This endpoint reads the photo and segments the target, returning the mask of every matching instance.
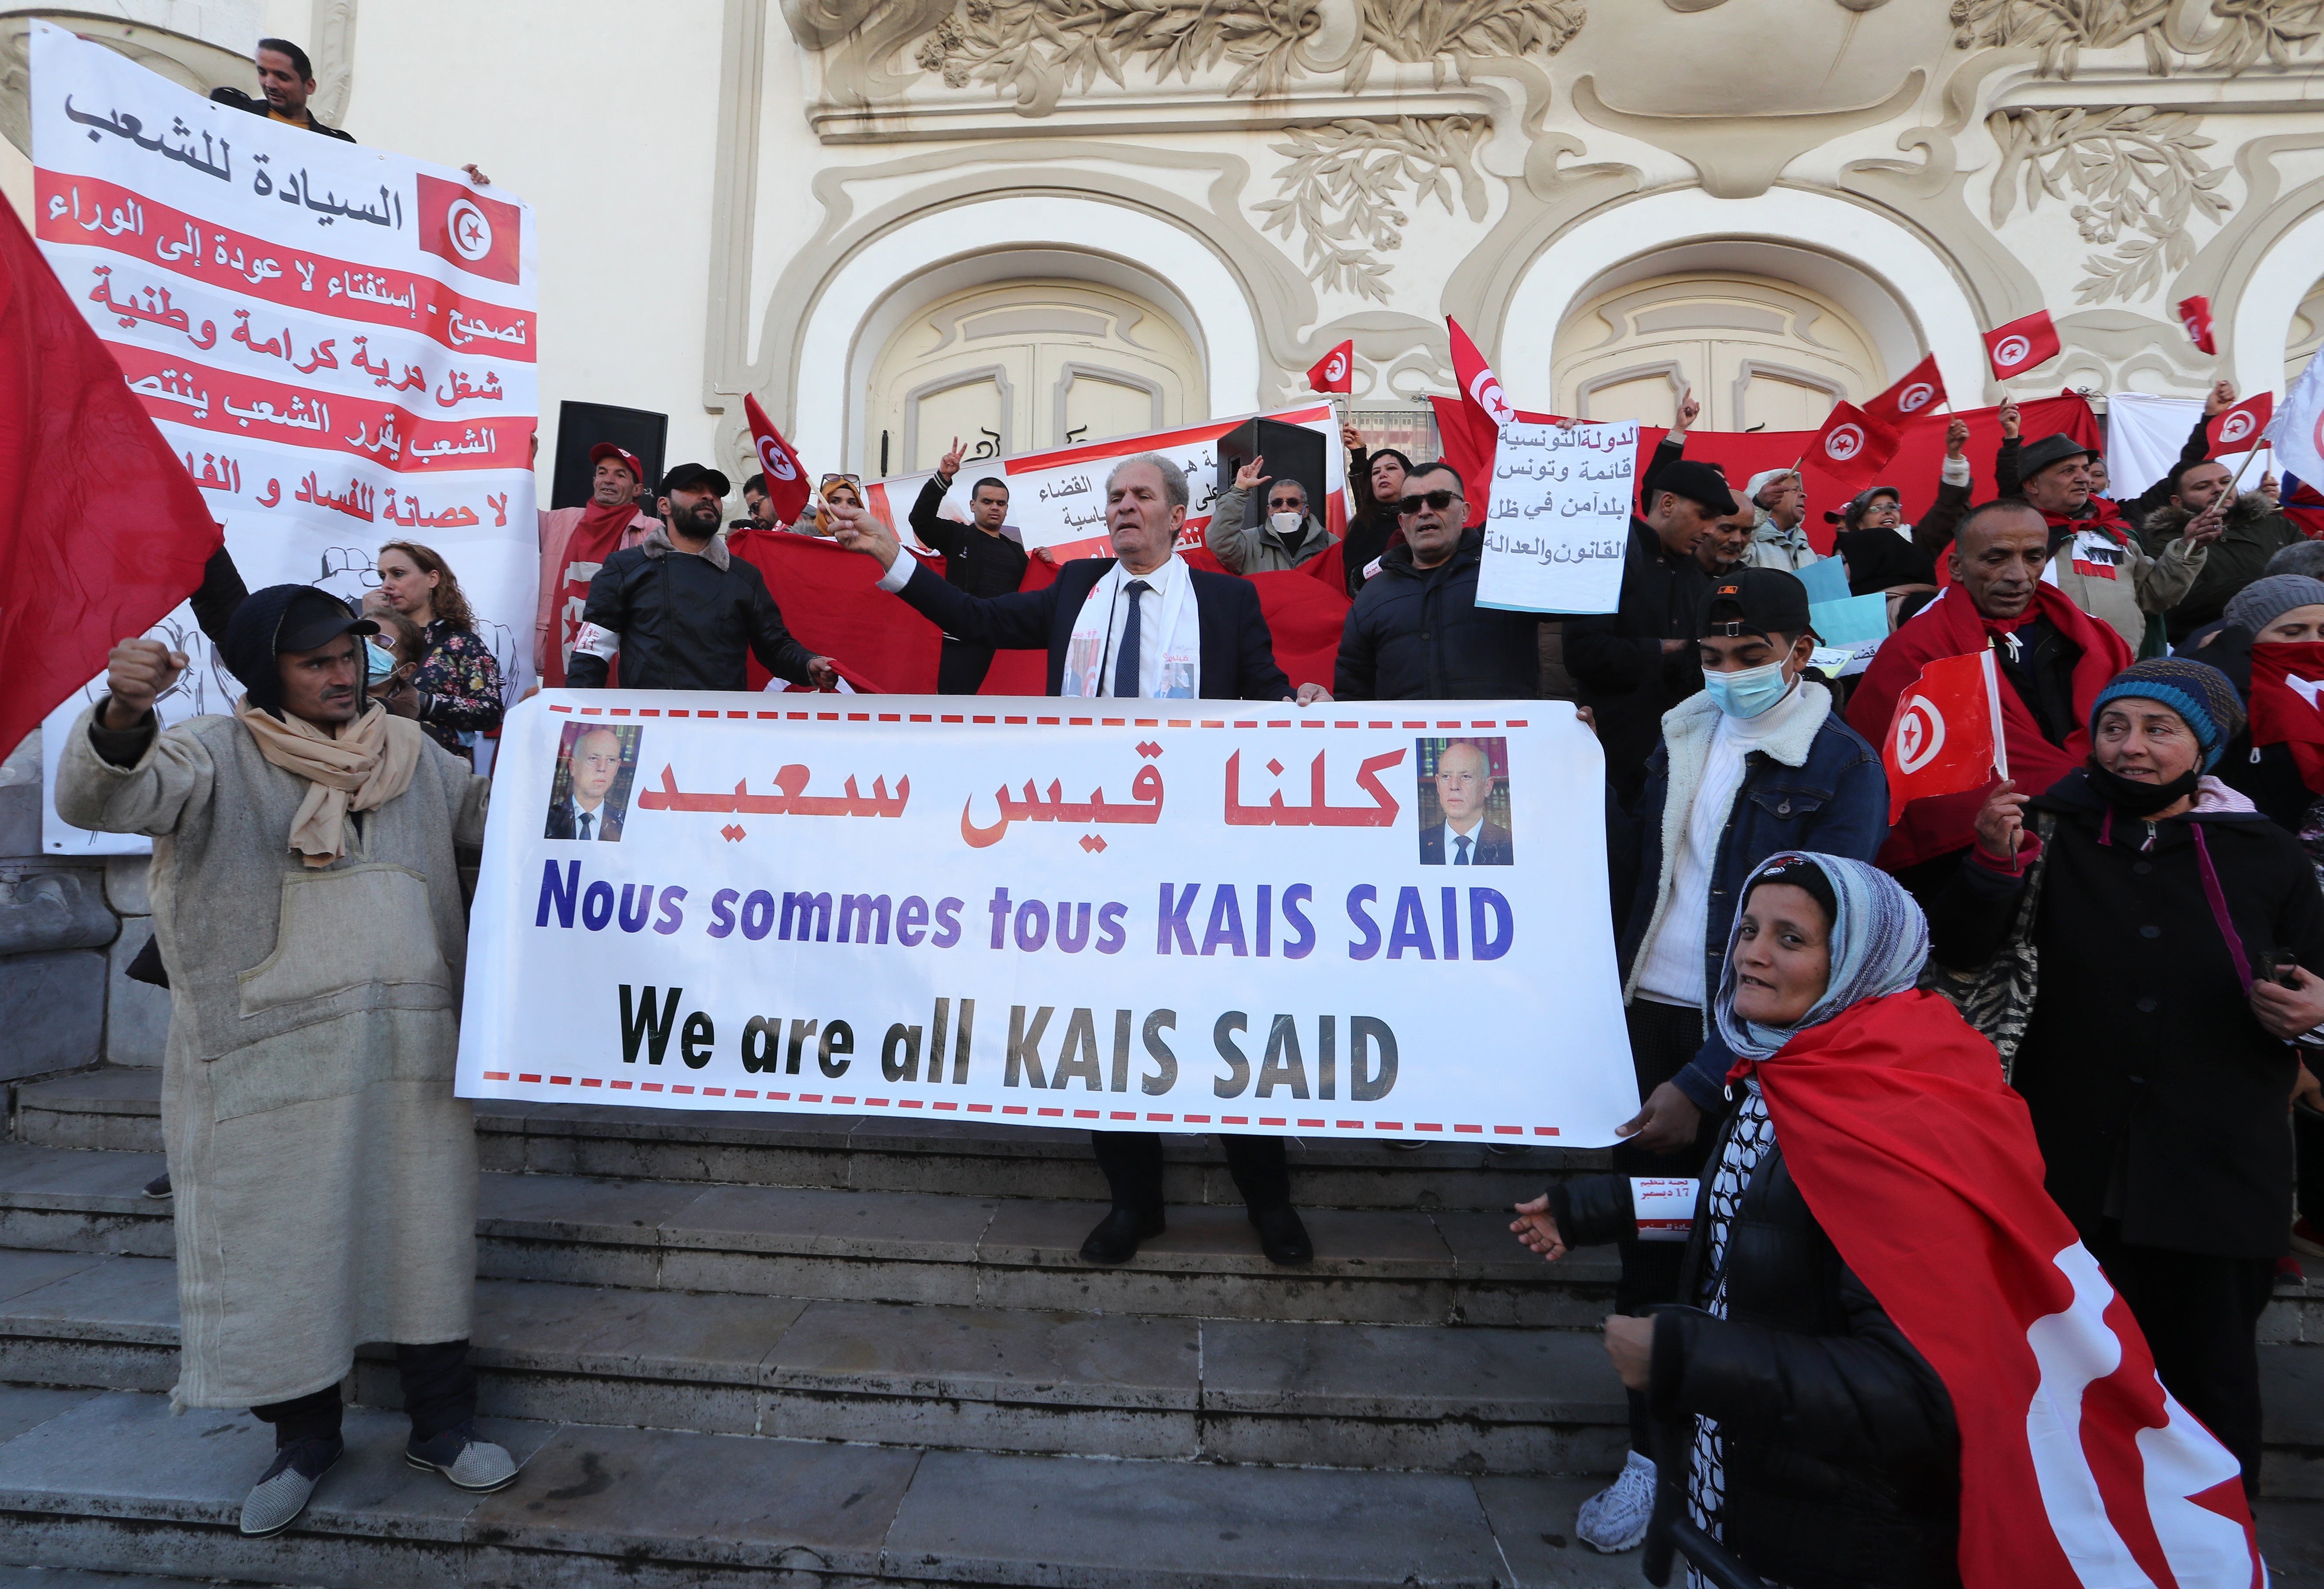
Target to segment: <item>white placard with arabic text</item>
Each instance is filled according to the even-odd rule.
[[[1572,426],[1513,424],[1502,429],[1495,457],[1478,588],[1478,605],[1511,610],[1563,614],[1602,614],[1617,609],[1632,507],[1638,429],[1636,420],[1612,424]]]
[[[247,587],[303,581],[355,599],[376,582],[374,561],[383,541],[408,539],[440,552],[459,579],[502,670],[504,699],[515,700],[529,679],[538,539],[530,450],[537,419],[536,231],[530,209],[497,189],[475,189],[462,173],[321,135],[202,98],[103,46],[36,22],[31,38],[35,233],[44,255],[202,491]],[[188,608],[151,633],[196,654],[196,666],[161,707],[165,722],[230,708],[241,685],[202,646]],[[59,854],[135,853],[150,847],[141,836],[88,834],[58,819],[44,800],[43,849]],[[43,727],[60,734],[101,688],[94,683],[53,712]]]
[[[1597,1146],[1637,1107],[1607,910],[1601,751],[1564,702],[1432,702],[1427,713],[1192,700],[1154,703],[1156,716],[1102,716],[1118,703],[1001,697],[820,697],[548,691],[517,707],[505,730],[470,939],[457,1076],[462,1095],[759,1112],[968,1118],[1032,1125]]]

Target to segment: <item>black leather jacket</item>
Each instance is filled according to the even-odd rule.
[[[614,552],[592,578],[584,621],[619,635],[620,688],[739,691],[748,689],[745,652],[753,653],[772,674],[796,683],[807,683],[811,653],[789,633],[759,569],[715,543],[703,555],[670,551],[666,531],[658,528],[642,545]],[[605,659],[576,648],[567,673],[569,688],[604,688],[610,672]]]
[[[1758,1575],[1794,1589],[1948,1589],[1958,1584],[1960,1441],[1950,1398],[1941,1380],[1843,1261],[1785,1168],[1779,1142],[1755,1169],[1729,1234],[1726,1318],[1685,1307],[1656,1313],[1649,1399],[1657,1423],[1703,1416],[1718,1419],[1725,1444],[1724,1542]],[[1599,1177],[1563,1183],[1551,1191],[1551,1210],[1571,1245],[1607,1243],[1634,1221],[1627,1178]],[[1709,1223],[1706,1201],[1699,1201],[1680,1295],[1702,1296]],[[1708,1161],[1711,1174],[1734,1123],[1731,1116]]]

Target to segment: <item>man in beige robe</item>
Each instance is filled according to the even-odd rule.
[[[412,1429],[406,1459],[475,1492],[501,1489],[516,1477],[509,1454],[475,1436],[475,1377],[466,1360],[473,1296],[477,1169],[470,1106],[452,1093],[466,928],[454,848],[481,845],[490,784],[364,694],[364,640],[377,627],[318,589],[282,585],[249,596],[230,622],[223,657],[248,689],[232,716],[203,716],[161,733],[151,705],[187,662],[152,641],[125,638],[111,652],[107,696],[81,716],[57,752],[59,813],[82,827],[152,836],[150,882],[155,931],[171,975],[172,1014],[163,1066],[162,1122],[175,1200],[182,1338],[179,1407],[247,1407],[277,1429],[277,1457],[244,1501],[243,1532],[266,1536],[288,1528],[342,1450],[340,1388],[361,1343],[395,1342]]]

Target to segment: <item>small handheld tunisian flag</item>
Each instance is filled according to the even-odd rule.
[[[2255,444],[2272,419],[2275,403],[2272,393],[2263,392],[2215,415],[2206,427],[2209,439],[2208,457],[2211,458],[2248,450]]]
[[[2254,745],[2288,744],[2303,781],[2311,790],[2324,791],[2324,642],[2266,642],[2255,645],[2251,651],[2250,725]]]
[[[13,749],[53,709],[104,669],[113,643],[157,624],[201,584],[205,564],[223,537],[189,474],[125,383],[121,368],[88,326],[10,206],[0,202],[0,754]]]
[[[774,428],[753,394],[745,393],[744,409],[759,462],[767,477],[770,515],[777,522],[787,524],[795,522],[809,499],[810,492],[805,477],[805,469],[789,446]]]
[[[1947,393],[1933,353],[1888,389],[1866,402],[1862,411],[1891,426],[1900,426],[1904,420],[1947,401]]]
[[[2213,320],[2209,298],[2198,295],[2181,300],[2176,307],[2183,326],[2199,350],[2208,355],[2216,355]]]
[[[1481,411],[1496,432],[1518,421],[1517,412],[1507,400],[1496,375],[1480,351],[1457,322],[1447,317],[1455,379],[1467,402]]]
[[[470,185],[417,173],[418,241],[424,249],[472,273],[509,283],[519,282],[522,210],[517,206],[483,196]]]
[[[1893,827],[1912,799],[1981,789],[1997,774],[2007,778],[2006,743],[1998,729],[2002,716],[1993,653],[1989,649],[1978,653],[1932,660],[1923,666],[1916,681],[1898,694],[1896,707],[1881,746],[1890,792],[1890,822]]]
[[[2043,310],[2006,324],[1984,335],[1994,377],[2005,380],[2029,371],[2060,353],[2062,346],[2048,312]]]
[[[1854,491],[1870,484],[1895,454],[1901,439],[1897,430],[1854,405],[1843,402],[1836,403],[1825,424],[1808,447],[1806,459],[1823,474]]]
[[[1307,373],[1312,391],[1323,393],[1351,393],[1352,338],[1335,346]]]

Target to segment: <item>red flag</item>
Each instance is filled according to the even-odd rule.
[[[419,223],[416,235],[421,247],[468,273],[509,283],[519,282],[522,211],[517,206],[483,196],[472,185],[420,174],[416,175]]]
[[[1982,789],[1997,772],[2006,778],[2006,754],[1997,727],[2002,716],[1992,653],[1987,651],[1934,660],[1924,664],[1915,683],[1902,691],[1881,746],[1888,781],[1892,827],[1913,799]]]
[[[1312,391],[1322,393],[1351,393],[1352,338],[1335,346],[1307,373]]]
[[[113,643],[156,624],[201,584],[204,566],[224,540],[184,462],[173,453],[9,205],[0,207],[0,754],[14,749],[43,717],[103,670]]]
[[[2205,296],[2191,296],[2177,304],[2177,311],[2188,334],[2199,350],[2208,355],[2216,355],[2213,323],[2209,300]]]
[[[2255,445],[2273,416],[2275,402],[2272,393],[2263,392],[2220,412],[2207,423],[2209,458],[2246,451]]]
[[[2264,1576],[2236,1459],[2163,1388],[2139,1324],[2043,1186],[2043,1162],[2024,1102],[2006,1085],[1992,1049],[1938,993],[1912,990],[1863,1002],[1800,1035],[1755,1068],[1788,1169],[1840,1257],[1945,1383],[1960,1435],[1959,1577],[1967,1589],[2078,1589],[2094,1584],[2174,1585],[2176,1589],[2257,1589]]]
[[[1497,433],[1501,429],[1518,420],[1519,416],[1504,396],[1500,383],[1480,352],[1456,321],[1447,318],[1455,380],[1467,402],[1477,408]]]
[[[2062,346],[2048,312],[2043,310],[2011,322],[1984,334],[1994,376],[2004,381],[2029,371],[2060,353]]]
[[[1895,454],[1901,439],[1895,429],[1850,403],[1838,402],[1807,449],[1805,463],[1812,463],[1821,473],[1844,485],[1850,494],[1874,483],[1878,473]]]
[[[770,513],[776,523],[794,523],[808,502],[810,493],[804,467],[789,445],[774,428],[753,394],[745,393],[744,409],[760,465],[767,477]]]
[[[1893,427],[1917,414],[1945,402],[1948,395],[1933,353],[1888,389],[1868,401],[1862,411]]]
[[[2303,781],[2312,790],[2324,790],[2324,642],[2264,642],[2251,649],[2250,728],[2254,745],[2289,744]]]

